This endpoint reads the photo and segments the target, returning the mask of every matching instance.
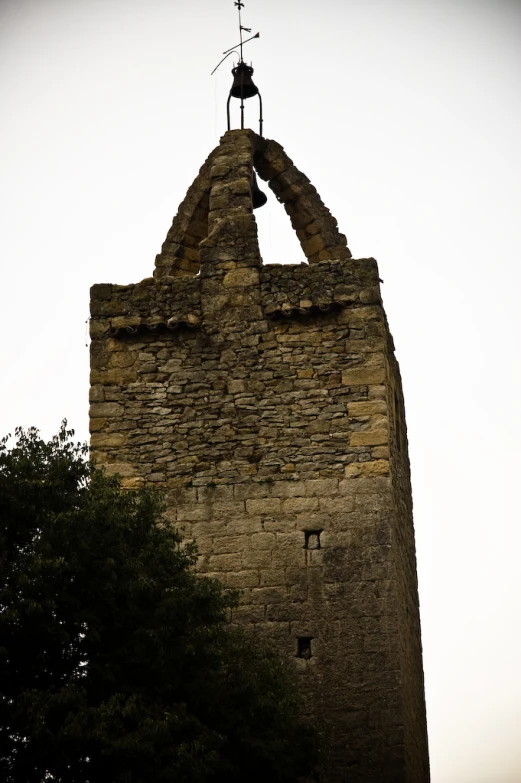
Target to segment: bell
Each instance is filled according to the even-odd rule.
[[[252,183],[251,187],[252,197],[252,204],[253,210],[263,206],[267,201],[267,196],[259,189],[255,172],[253,170],[252,177]]]
[[[236,67],[232,68],[232,72],[234,79],[230,93],[231,96],[238,99],[248,99],[259,93],[258,89],[253,82],[251,77],[253,73],[253,67],[247,65],[241,60]]]

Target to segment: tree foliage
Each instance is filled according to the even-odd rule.
[[[53,781],[83,783],[105,780],[117,783],[172,781],[179,783],[222,783],[266,781],[289,783],[309,771],[315,760],[314,734],[299,719],[290,676],[281,662],[266,646],[226,624],[226,613],[235,600],[216,581],[194,575],[195,548],[184,544],[174,529],[160,524],[161,503],[150,491],[121,492],[117,479],[108,477],[85,461],[85,447],[74,444],[64,425],[58,435],[46,444],[35,429],[16,431],[16,444],[9,450],[5,439],[0,446],[0,778],[8,783]]]

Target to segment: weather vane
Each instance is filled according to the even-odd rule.
[[[259,32],[243,41],[243,32],[251,33],[251,28],[242,26],[241,9],[244,8],[244,3],[240,0],[234,0],[234,5],[238,8],[240,42],[236,45],[228,49],[223,52],[224,56],[212,72],[212,76],[226,58],[232,54],[239,54],[239,61],[236,66],[232,68],[233,82],[228,98],[227,105],[227,118],[228,130],[230,130],[230,99],[233,97],[241,100],[241,104],[240,108],[241,114],[241,129],[244,129],[244,100],[252,97],[258,94],[260,107],[259,128],[259,135],[263,136],[262,99],[259,91],[252,79],[252,75],[254,71],[253,67],[245,63],[243,57],[243,46],[250,41],[260,37]]]

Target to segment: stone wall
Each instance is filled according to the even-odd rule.
[[[405,422],[399,374],[380,298],[377,266],[373,259],[354,260],[316,193],[278,146],[247,131],[227,133],[192,188],[184,223],[185,229],[206,197],[205,236],[197,246],[199,275],[178,275],[177,265],[184,250],[159,255],[155,277],[133,286],[95,285],[92,290],[91,444],[94,458],[110,472],[119,472],[124,487],[155,485],[167,495],[167,519],[197,541],[200,551],[199,570],[242,592],[241,604],[232,617],[274,640],[296,669],[307,712],[323,726],[326,757],[321,780],[331,783],[428,781],[428,768],[413,530]],[[251,205],[252,165],[284,199],[294,223],[303,223],[303,247],[314,221],[322,247],[307,245],[311,265],[262,267]]]

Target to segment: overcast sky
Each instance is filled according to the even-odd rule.
[[[280,142],[299,169],[307,174],[338,221],[355,257],[376,256],[384,283],[383,296],[403,375],[412,467],[430,746],[433,783],[517,783],[521,780],[520,571],[521,310],[520,306],[521,184],[521,3],[507,0],[320,0],[246,0],[242,24],[262,34],[244,50],[264,99],[265,135]],[[236,11],[231,0],[0,0],[0,249],[2,264],[0,434],[34,423],[49,437],[65,416],[81,440],[87,438],[88,354],[86,328],[90,284],[103,282],[132,283],[149,276],[178,204],[225,128],[231,57],[210,77],[224,50],[238,42]],[[304,258],[283,209],[270,193],[267,205],[257,213],[264,262],[300,263]],[[247,124],[257,130],[257,101],[247,102]]]

